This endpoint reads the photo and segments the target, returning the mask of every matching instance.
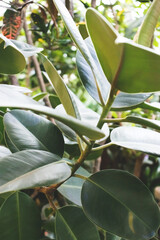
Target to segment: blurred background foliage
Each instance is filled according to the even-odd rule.
[[[16,0],[13,2],[5,0],[0,2],[0,30],[6,37],[30,43],[36,46],[44,49],[43,52],[50,60],[54,65],[68,86],[79,98],[86,106],[97,112],[101,112],[101,107],[90,97],[84,88],[80,80],[76,66],[76,48],[68,34],[60,17],[57,12],[52,0],[26,1],[22,1]],[[141,23],[151,3],[149,0],[87,0],[65,0],[64,2],[78,26],[82,28],[85,23],[84,14],[87,8],[91,6],[95,8],[106,17],[121,34],[128,38],[133,39],[137,30]],[[156,186],[160,185],[160,169],[159,165],[160,157],[153,157],[131,150],[125,149],[121,147],[114,146],[103,151],[101,158],[95,159],[85,162],[85,168],[91,171],[97,171],[97,169],[103,169],[110,168],[127,170],[139,177],[153,192]],[[32,91],[32,95],[37,100],[42,101],[40,93],[43,91],[49,92],[52,106],[55,107],[59,102],[44,75],[41,76],[41,80],[39,80],[39,70],[36,69],[35,61],[32,57],[28,62],[26,69],[22,72],[14,76],[0,75],[0,83],[7,84],[14,84],[30,88]],[[147,118],[159,120],[160,116],[159,112],[148,110],[144,110],[139,108],[123,112],[117,112],[113,111],[109,113],[109,118],[115,118],[124,117],[130,114]],[[159,53],[160,41],[160,18],[157,24],[153,41],[153,46]],[[150,102],[154,101],[159,102],[159,92],[148,100]],[[155,196],[160,201],[160,194]],[[44,70],[40,64],[39,66],[43,72]],[[0,144],[4,144],[3,139]],[[122,123],[129,125],[130,123]],[[114,123],[111,127],[114,127]]]

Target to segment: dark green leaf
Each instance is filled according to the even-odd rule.
[[[40,214],[37,207],[35,203],[29,196],[25,194],[20,192],[15,192],[17,193],[12,194],[4,203],[0,209],[0,239],[9,240],[28,240],[30,239],[39,240],[41,232],[41,228],[40,230],[41,225]]]
[[[124,127],[119,127],[114,129],[111,133],[111,135],[110,137],[112,142],[117,145],[128,148],[144,152],[159,156],[160,154],[160,133],[147,129],[145,129],[137,127],[126,127],[122,126]]]
[[[41,186],[47,186],[58,183],[67,179],[71,175],[71,171],[67,164],[63,161],[59,161],[60,157],[54,154],[45,151],[35,150],[23,150],[25,151],[18,152],[5,157],[0,159],[0,193],[6,193],[4,192],[14,191],[22,189],[31,188]]]
[[[133,240],[144,240],[152,238],[156,233],[160,224],[160,214],[158,206],[149,190],[147,188],[139,179],[127,172],[119,170],[105,170],[96,173],[89,177],[85,182],[82,189],[82,204],[84,211],[88,218],[96,224],[101,228],[111,233],[123,238]]]
[[[27,149],[33,149],[49,151],[62,157],[64,150],[64,142],[63,137],[60,131],[57,127],[57,126],[52,123],[48,120],[40,116],[28,111],[20,110],[12,110],[4,115],[4,122],[5,130],[9,139],[17,149],[17,151],[19,151]]]
[[[81,208],[73,206],[66,206],[68,207],[64,207],[58,210],[56,214],[56,238],[59,240],[84,240],[100,240],[100,238],[98,232],[96,228],[87,218],[84,214]]]
[[[26,63],[25,59],[23,55],[13,43],[8,39],[2,35],[0,35],[0,51],[1,55],[0,62],[0,73],[9,74],[15,74],[21,72],[25,67]]]

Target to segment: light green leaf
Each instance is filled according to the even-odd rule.
[[[43,106],[31,98],[24,95],[16,91],[12,91],[12,90],[8,88],[9,89],[2,87],[2,89],[0,84],[0,107],[11,107],[23,109],[26,109],[41,113],[54,118],[59,121],[60,121],[68,126],[72,129],[80,136],[84,135],[94,140],[99,139],[104,137],[105,135],[101,130],[95,127],[85,125],[87,124],[66,114],[57,114],[55,110],[51,108]]]
[[[71,177],[71,178],[62,184],[58,189],[59,192],[70,201],[77,205],[81,206],[81,192],[82,186],[84,182],[84,180],[76,177]],[[76,174],[83,175],[83,176],[88,177],[90,175],[86,170],[81,167],[76,171],[75,175]]]
[[[67,206],[60,209],[56,212],[56,238],[59,240],[84,240],[100,240],[100,238],[98,232],[96,228],[87,218],[84,214],[81,208],[73,206]]]
[[[17,192],[13,194],[12,194],[4,203],[0,209],[0,239],[9,240],[27,240],[31,239],[38,240],[40,239],[41,229],[41,223],[40,214],[38,209],[34,201],[27,195],[21,192]]]
[[[24,56],[25,57],[30,57],[44,50],[42,49],[44,48],[38,48],[32,45],[28,44],[24,42],[22,42],[15,40],[12,39],[11,41],[21,52]]]
[[[40,150],[49,151],[53,153],[62,157],[64,152],[64,142],[62,134],[56,125],[55,125],[51,122],[45,118],[31,112],[22,110],[12,110],[4,115],[4,124],[5,130],[10,141],[18,151],[24,150],[27,149],[35,149]]]
[[[91,37],[94,46],[98,57],[102,68],[109,82],[112,82],[115,76],[121,60],[122,54],[122,47],[115,44],[115,41],[118,36],[118,34],[110,23],[97,11],[91,8],[88,8],[86,12],[86,22],[90,37]],[[93,28],[93,24],[94,22],[94,26]]]
[[[87,26],[96,51],[103,70],[107,78],[110,83],[114,84],[114,87],[124,92],[134,93],[141,92],[152,92],[160,90],[160,67],[159,69],[160,61],[160,55],[156,53],[156,51],[151,49],[135,43],[129,39],[121,37],[114,29],[108,21],[100,14],[94,9],[89,8],[86,13]],[[93,29],[93,22],[95,23]]]
[[[35,95],[32,97],[35,101],[39,101],[43,99],[44,97],[48,95],[48,93],[46,92],[42,92],[40,93],[39,93]]]
[[[0,73],[7,74],[15,74],[21,72],[25,67],[26,63],[25,58],[21,52],[11,41],[4,36],[0,34],[0,51],[1,55],[0,62]]]
[[[50,81],[49,81],[54,88],[55,92],[56,90],[57,95],[59,98],[65,109],[66,113],[76,118],[79,118],[79,115],[78,110],[73,99],[71,97],[69,93],[68,89],[63,80],[60,76],[57,71],[53,65],[43,54],[39,54],[41,60],[47,73],[49,77]]]
[[[6,192],[13,191],[41,186],[47,186],[58,183],[65,180],[69,177],[71,173],[70,169],[66,163],[62,161],[60,161],[60,157],[54,154],[45,151],[35,150],[23,150],[25,151],[18,152],[5,157],[0,159],[0,193],[4,193]]]
[[[101,228],[111,233],[123,238],[133,240],[146,240],[152,238],[156,233],[160,224],[160,214],[158,206],[149,190],[147,188],[139,179],[127,172],[119,170],[105,170],[96,173],[89,177],[85,182],[82,189],[82,205],[85,213],[90,220]]]
[[[137,127],[126,127],[122,126],[124,127],[119,127],[114,129],[111,133],[110,137],[112,142],[117,145],[128,148],[144,152],[155,155],[160,155],[160,133],[147,129],[145,129]]]
[[[144,93],[130,94],[122,92],[120,92],[116,97],[111,107],[112,110],[115,111],[122,111],[129,110],[129,109],[138,107],[140,106],[138,105],[142,103],[152,95],[151,93]]]

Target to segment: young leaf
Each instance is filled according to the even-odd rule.
[[[4,118],[3,118],[5,130],[9,139],[16,148],[18,152],[19,151],[27,149],[35,149],[40,150],[49,151],[53,153],[62,157],[64,152],[64,142],[62,134],[56,125],[55,125],[48,120],[38,115],[28,111],[20,110],[12,110],[4,115]]]
[[[98,232],[96,228],[87,218],[84,214],[81,208],[74,206],[67,206],[58,210],[56,214],[56,238],[59,240],[84,240],[100,240],[100,238]]]
[[[23,150],[25,151],[18,152],[5,157],[0,159],[0,193],[3,193],[11,191],[15,191],[23,189],[36,187],[41,186],[47,186],[58,183],[67,179],[71,175],[71,171],[68,165],[64,162],[60,161],[60,157],[54,154],[45,151],[35,150]]]
[[[21,72],[25,67],[26,63],[25,58],[21,52],[11,41],[4,36],[2,35],[0,35],[0,51],[1,55],[0,62],[0,73],[7,74],[15,74]]]
[[[0,239],[11,240],[27,240],[31,239],[38,240],[40,239],[41,229],[41,220],[39,211],[34,201],[27,195],[21,192],[16,192],[9,197],[0,208]]]
[[[111,135],[110,137],[112,142],[117,145],[120,146],[136,150],[159,156],[160,154],[160,133],[147,129],[145,129],[137,127],[126,127],[122,126],[124,127],[119,127],[114,129],[111,133]]]
[[[85,182],[82,188],[82,205],[85,213],[90,220],[96,224],[101,228],[111,233],[123,238],[131,240],[146,240],[152,238],[156,233],[160,224],[160,214],[158,206],[149,190],[147,188],[139,179],[127,172],[119,170],[105,170],[96,173],[89,177]]]

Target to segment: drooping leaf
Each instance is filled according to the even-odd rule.
[[[11,41],[21,52],[24,56],[24,57],[28,58],[26,57],[30,57],[44,50],[42,49],[44,48],[39,48],[31,45],[24,42],[22,42],[15,40],[11,40]]]
[[[128,127],[122,126],[124,127],[119,127],[114,129],[111,133],[110,137],[112,142],[117,145],[128,148],[144,152],[155,155],[160,155],[160,147],[159,149],[160,143],[160,133],[147,129],[145,129],[137,127]]]
[[[25,67],[26,63],[25,59],[23,55],[11,41],[4,36],[2,35],[0,35],[0,51],[1,55],[0,62],[0,73],[7,74],[15,74],[21,72]]]
[[[62,157],[64,152],[64,142],[62,134],[58,128],[53,123],[46,119],[38,115],[28,111],[20,110],[12,110],[4,115],[4,124],[5,130],[9,139],[16,148],[18,152],[19,151],[27,149],[34,149],[48,151],[53,153]]]
[[[114,87],[124,92],[134,93],[141,92],[151,92],[158,91],[160,87],[159,79],[160,77],[160,70],[159,66],[160,62],[160,55],[156,53],[156,51],[151,49],[135,43],[128,39],[120,36],[106,19],[94,9],[88,8],[86,14],[86,20],[88,29],[98,57],[101,64],[103,70],[107,78],[110,83],[114,83]],[[93,22],[95,23],[93,29]]]
[[[30,239],[39,240],[41,232],[41,224],[40,213],[34,201],[27,195],[21,192],[16,192],[9,197],[0,208],[0,237],[1,239],[10,240],[10,239],[15,240],[26,240]]]
[[[23,109],[26,109],[41,113],[54,118],[59,121],[60,121],[68,126],[72,129],[80,136],[84,135],[94,140],[99,139],[104,137],[106,135],[101,130],[95,127],[89,126],[88,126],[83,122],[68,115],[64,114],[57,114],[55,110],[51,108],[43,106],[31,98],[24,95],[15,91],[10,90],[12,89],[1,87],[1,84],[0,87],[0,107],[11,107]]]
[[[99,96],[100,102],[104,104],[105,101],[104,100],[101,94],[104,91],[102,90],[100,85],[99,82],[101,78],[97,67],[86,45],[83,39],[74,22],[70,14],[62,2],[58,0],[53,0],[53,1],[61,16],[63,20],[70,35],[83,56],[89,65],[90,65],[94,78],[99,94]]]
[[[66,198],[70,201],[77,205],[81,206],[81,192],[82,186],[84,182],[84,180],[80,178],[76,177],[71,177],[71,178],[62,184],[58,189],[59,192]],[[76,171],[75,175],[76,174],[83,175],[83,176],[88,177],[90,175],[86,170],[81,167]]]
[[[6,192],[13,191],[41,186],[47,186],[58,183],[65,180],[69,177],[71,173],[70,169],[66,163],[62,161],[60,161],[60,157],[54,154],[45,151],[35,150],[23,150],[25,151],[18,152],[5,157],[0,159],[0,193],[4,193]]]
[[[118,170],[105,170],[96,173],[89,177],[85,182],[82,189],[82,205],[85,213],[90,220],[96,224],[101,228],[111,233],[123,238],[133,240],[144,240],[152,238],[155,235],[160,224],[160,218],[159,209],[152,195],[145,185],[137,178],[129,173],[124,171]]]
[[[81,208],[74,206],[67,206],[58,210],[56,214],[56,238],[59,240],[84,240],[100,240],[100,238],[98,232],[96,228],[87,218],[84,214]]]
[[[130,94],[122,92],[120,92],[116,97],[111,107],[112,110],[115,111],[123,111],[128,110],[132,108],[136,108],[137,107],[152,95],[151,93],[144,93]]]
[[[96,84],[94,78],[93,74],[89,65],[84,58],[80,51],[79,50],[77,51],[76,60],[77,66],[80,77],[83,84],[88,92],[96,101],[100,103],[100,101],[98,93]],[[104,74],[100,64],[97,57],[95,50],[91,41],[90,38],[86,38],[85,42],[96,65],[98,67],[99,73],[101,76],[99,83],[101,87],[102,90],[103,88],[102,95],[104,100],[106,101],[110,90],[110,85]]]
[[[3,23],[2,31],[3,35],[9,39],[15,39],[19,32],[19,30],[21,26],[22,21],[21,18],[21,12],[19,11],[12,11],[8,9],[7,9],[5,13],[4,12]]]

